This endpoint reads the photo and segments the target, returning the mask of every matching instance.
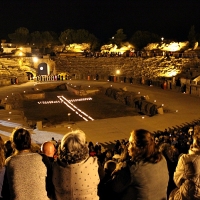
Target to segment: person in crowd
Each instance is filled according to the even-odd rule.
[[[7,200],[37,200],[44,200],[49,199],[47,195],[46,186],[46,182],[47,170],[45,165],[42,160],[42,156],[40,154],[31,152],[31,135],[29,131],[23,128],[15,128],[12,133],[11,139],[15,152],[12,156],[8,157],[5,162],[6,170],[4,181],[4,192],[5,196],[2,196]]]
[[[130,159],[129,161],[123,162],[118,163],[114,172],[113,173],[113,179],[109,182],[108,186],[115,192],[119,193],[119,199],[136,200],[148,200],[163,200],[167,198],[167,189],[169,177],[168,174],[167,163],[163,155],[158,150],[154,141],[154,136],[148,131],[143,129],[139,129],[131,132],[129,140],[128,148],[128,152]]]
[[[181,90],[181,80],[179,76],[178,79],[176,81],[176,89],[179,93]]]
[[[5,149],[5,157],[7,158],[13,154],[12,142],[10,140],[6,140],[4,143]]]
[[[3,199],[2,194],[2,190],[4,178],[5,170],[5,151],[4,142],[2,138],[0,136],[0,199]]]
[[[49,141],[45,142],[41,145],[41,150],[42,154],[46,155],[48,158],[50,162],[54,162],[54,158],[56,151],[56,149],[53,143]]]
[[[116,199],[115,195],[116,197],[118,194],[112,191],[110,188],[106,187],[106,183],[109,182],[110,179],[112,179],[112,174],[116,167],[117,163],[117,162],[113,160],[109,160],[104,164],[103,168],[104,167],[105,176],[103,178],[100,182],[98,186],[98,194],[100,198],[100,200],[107,200]]]
[[[77,129],[68,133],[62,138],[60,147],[58,149],[58,157],[57,161],[53,165],[53,178],[52,178],[55,190],[55,194],[56,200],[61,200],[66,199],[70,200],[77,199],[99,199],[97,192],[98,185],[100,181],[98,158],[96,157],[89,156],[89,151],[88,146],[86,143],[86,137],[85,133],[81,130]]]
[[[57,142],[54,138],[53,136],[51,140],[51,141],[54,145],[56,147],[57,146]]]
[[[189,150],[187,154],[182,154],[179,159],[178,162],[176,169],[174,173],[174,181],[177,187],[177,188],[172,191],[170,195],[169,200],[188,200],[192,199],[193,200],[199,200],[200,198],[200,178],[199,180],[200,174],[200,132],[196,132],[193,137],[193,144],[191,145]]]
[[[46,188],[48,196],[50,199],[54,199],[55,194],[54,193],[54,187],[52,181],[52,168],[53,164],[56,159],[55,157],[56,149],[54,145],[51,141],[45,141],[41,146],[41,154],[43,158],[43,161],[47,169],[46,187]]]

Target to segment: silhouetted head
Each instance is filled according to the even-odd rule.
[[[55,147],[53,143],[49,141],[45,142],[44,142],[41,147],[41,152],[47,156],[50,157],[54,157],[55,151],[56,151]]]
[[[13,142],[13,147],[19,151],[23,150],[27,150],[31,148],[31,135],[28,130],[27,130],[23,128],[17,128],[13,130],[11,138],[12,144]]]
[[[131,131],[129,141],[128,152],[133,161],[140,161],[156,163],[157,162],[161,159],[161,155],[156,148],[154,140],[154,136],[149,131],[142,129]]]

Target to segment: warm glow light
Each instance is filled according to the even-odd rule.
[[[67,100],[70,102],[75,102],[88,101],[93,99],[90,97],[86,98],[74,99]],[[50,104],[63,103],[63,102],[58,100],[56,101],[39,101],[36,103],[41,104]]]
[[[118,74],[120,74],[120,70],[116,70],[116,74],[120,75]]]
[[[180,70],[173,69],[173,70],[165,72],[166,73],[160,73],[159,76],[164,77],[171,77],[176,76],[179,72]]]
[[[40,101],[36,103],[40,104],[49,104],[62,103],[61,101]]]
[[[103,45],[101,48],[101,52],[104,53],[104,52],[115,53],[122,54],[127,51],[131,51],[133,50],[133,46],[131,44],[127,43],[125,44],[121,48],[117,48],[119,47],[115,44]],[[112,39],[114,39],[113,37]]]
[[[38,63],[38,58],[36,57],[31,58],[34,60],[32,61],[36,63],[37,61]]]

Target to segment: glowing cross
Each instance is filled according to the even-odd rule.
[[[57,101],[41,101],[37,103],[40,104],[48,104],[59,103],[63,103],[74,112],[86,121],[92,120],[93,122],[94,120],[94,119],[81,110],[72,103],[73,102],[81,101],[92,100],[92,98],[91,97],[87,98],[73,99],[70,100],[65,98],[64,96],[56,96],[60,99]]]

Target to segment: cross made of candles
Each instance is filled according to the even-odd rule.
[[[70,100],[66,98],[63,96],[57,96],[59,100],[53,101],[39,101],[38,104],[50,104],[59,103],[63,103],[76,114],[80,117],[86,121],[90,121],[89,120],[93,121],[95,120],[80,109],[73,104],[72,102],[76,102],[85,101],[92,100],[92,98],[91,97],[87,98],[74,99],[70,99]]]

